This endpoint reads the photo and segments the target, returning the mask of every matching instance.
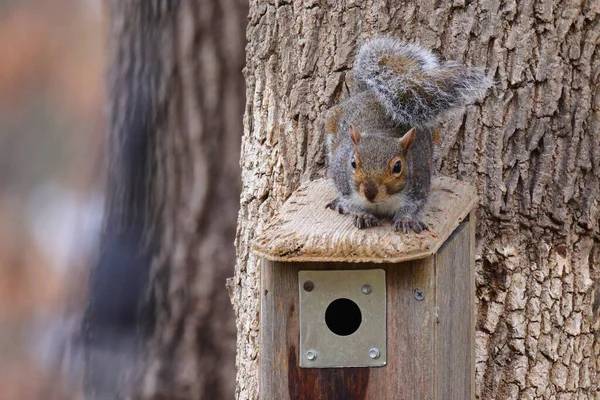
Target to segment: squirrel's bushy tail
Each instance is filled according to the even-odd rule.
[[[399,122],[417,126],[431,123],[441,114],[448,110],[466,105],[483,96],[492,83],[480,68],[468,67],[449,61],[442,61],[431,52],[416,45],[404,43],[393,38],[376,38],[362,45],[355,62],[354,71],[356,78],[373,91],[391,116]]]

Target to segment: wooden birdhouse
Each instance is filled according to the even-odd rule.
[[[326,209],[325,205],[336,196],[331,182],[325,179],[307,183],[297,190],[282,207],[255,242],[254,251],[262,258],[261,281],[261,308],[260,397],[265,400],[310,399],[362,399],[381,400],[404,399],[432,399],[459,400],[474,399],[474,340],[475,326],[474,259],[474,208],[478,201],[476,190],[469,184],[448,178],[435,178],[423,218],[430,231],[406,234],[395,232],[390,225],[360,230],[354,227],[351,217]]]

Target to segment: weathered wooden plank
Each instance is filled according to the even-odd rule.
[[[370,399],[415,399],[424,400],[434,399],[435,381],[435,338],[434,334],[436,321],[435,314],[435,282],[433,257],[425,259],[407,262],[400,265],[386,265],[388,303],[387,325],[388,333],[388,365],[386,371],[382,370],[374,383],[370,388]],[[420,302],[415,298],[415,289],[422,289],[424,297]]]
[[[394,232],[390,225],[361,230],[354,227],[350,216],[337,213],[325,208],[326,204],[336,196],[330,180],[324,179],[309,182],[300,187],[288,200],[254,242],[254,251],[262,258],[276,261],[313,262],[333,261],[338,262],[374,262],[379,263],[392,262],[396,263],[426,257],[434,254],[478,201],[475,188],[467,183],[444,177],[439,177],[433,180],[431,196],[423,212],[423,220],[431,229],[420,234],[405,234]]]
[[[475,210],[472,210],[468,216],[469,220],[470,254],[470,291],[469,306],[471,309],[470,333],[471,337],[470,358],[471,375],[471,400],[475,400],[476,396],[476,368],[475,366],[476,354],[475,350],[476,346],[476,330],[477,316],[475,266],[476,242],[476,229],[477,223]]]
[[[474,237],[474,221],[468,219],[463,221],[438,252],[435,257],[436,283],[436,303],[438,311],[437,338],[436,342],[437,348],[437,399],[474,399],[474,323],[475,319],[474,286],[474,249],[473,245]]]
[[[309,399],[332,400],[361,399],[379,400],[384,399],[434,399],[435,384],[435,271],[432,257],[426,259],[404,263],[400,268],[397,264],[353,263],[286,263],[263,261],[261,276],[261,349],[260,357],[261,381],[261,400]],[[345,368],[311,369],[299,367],[298,271],[316,269],[386,269],[387,294],[387,366],[375,368]],[[415,288],[423,289],[425,296],[422,301],[415,300]]]

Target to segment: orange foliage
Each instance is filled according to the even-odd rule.
[[[98,160],[102,131],[103,104],[105,100],[104,85],[104,54],[101,0],[20,0],[0,3],[0,149],[5,155],[22,154],[14,149],[27,149],[27,155],[3,162],[0,177],[0,353],[0,400],[65,399],[81,398],[71,381],[68,385],[60,372],[65,360],[46,356],[36,345],[36,340],[43,341],[45,326],[53,321],[60,325],[67,304],[71,309],[84,308],[82,301],[73,307],[73,287],[86,287],[82,275],[68,266],[57,267],[45,248],[38,243],[27,213],[27,205],[37,187],[44,185],[43,179],[51,179],[72,190],[86,190],[90,185],[94,160]],[[31,165],[40,170],[48,169],[48,153],[65,148],[69,149],[60,170],[50,171],[46,174],[30,174],[32,181],[20,185],[20,172]],[[49,346],[61,347],[61,341],[52,339]],[[49,131],[61,133],[48,136]],[[36,126],[31,120],[40,121]]]
[[[30,91],[39,91],[71,111],[73,115],[84,115],[94,109],[100,108],[104,98],[103,72],[104,68],[104,55],[99,12],[92,12],[83,6],[86,2],[70,0],[55,0],[51,1],[29,1],[17,8],[5,13],[5,17],[0,19],[0,103],[0,109],[11,110],[21,107]]]

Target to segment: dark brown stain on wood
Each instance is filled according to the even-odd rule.
[[[288,354],[288,382],[289,398],[296,400],[312,400],[316,399],[323,400],[362,400],[366,399],[367,391],[369,380],[369,368],[324,368],[314,369],[300,368],[297,359],[297,351],[294,345],[289,347]]]

